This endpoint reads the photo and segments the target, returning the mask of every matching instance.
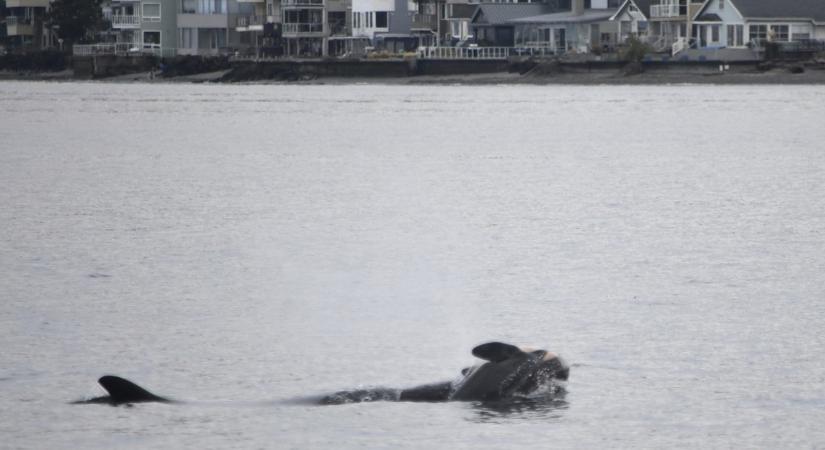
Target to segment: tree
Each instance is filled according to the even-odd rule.
[[[54,29],[57,34],[70,48],[73,43],[82,42],[87,36],[93,36],[95,32],[105,28],[105,23],[102,12],[102,0],[56,0],[51,3],[50,9],[46,16],[46,23],[48,27]]]

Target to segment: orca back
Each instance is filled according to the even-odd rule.
[[[98,380],[99,384],[109,393],[111,403],[115,404],[145,402],[169,402],[169,400],[158,396],[130,381],[120,377],[111,375],[107,375],[102,377]]]

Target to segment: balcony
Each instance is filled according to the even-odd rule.
[[[129,29],[140,28],[141,20],[140,16],[134,15],[113,15],[109,17],[113,28],[118,29]]]
[[[282,34],[286,37],[322,37],[324,34],[324,23],[284,23]]]
[[[32,19],[23,17],[9,16],[6,19],[7,36],[32,36],[33,32]]]
[[[282,0],[281,6],[285,8],[308,7],[319,7],[321,8],[325,6],[324,0]]]
[[[185,12],[177,14],[177,28],[228,28],[231,22],[229,14],[224,14],[217,12],[211,12],[185,11]]]
[[[663,3],[665,4],[653,5],[650,6],[650,12],[651,18],[673,18],[683,16],[686,14],[685,7],[680,7],[680,5],[675,3]]]
[[[243,31],[262,31],[264,23],[266,23],[266,17],[262,16],[242,16],[237,18],[236,27],[236,31],[242,32]]]
[[[435,30],[437,27],[437,16],[432,14],[422,14],[416,13],[412,15],[412,20],[411,29],[420,29]]]
[[[5,7],[8,8],[47,8],[50,4],[49,0],[7,0]]]

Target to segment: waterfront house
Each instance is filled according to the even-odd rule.
[[[558,12],[558,7],[552,4],[538,3],[486,3],[478,5],[470,21],[471,27],[479,45],[498,47],[513,47],[515,43],[515,30],[517,25],[514,20]]]
[[[178,54],[187,55],[209,55],[232,54],[238,51],[242,51],[252,44],[249,40],[241,41],[241,34],[237,30],[237,17],[254,15],[256,10],[255,3],[235,0],[180,0],[180,6],[176,16],[179,39]],[[155,0],[164,3],[178,3],[173,0]]]
[[[438,41],[438,30],[439,24],[438,3],[434,0],[352,0],[352,36],[368,40],[372,46],[395,53],[406,51],[413,51],[420,46],[429,46],[436,45]]]
[[[104,15],[110,22],[117,43],[122,45],[127,51],[152,53],[157,55],[172,56],[176,53],[179,33],[177,27],[177,2],[172,0],[112,0],[108,8],[104,8]]]
[[[650,6],[649,27],[650,44],[657,51],[677,51],[682,48],[686,47],[691,36],[692,18],[702,5],[702,0],[653,0]],[[779,3],[785,3],[779,0],[775,0]]]
[[[651,0],[624,0],[610,20],[618,23],[618,39],[619,43],[623,43],[632,36],[640,39],[648,37]]]
[[[473,37],[470,26],[473,15],[478,5],[452,0],[448,0],[445,6],[443,33],[442,44],[445,45],[461,46]]]
[[[515,46],[531,47],[529,46],[550,47],[556,54],[575,53],[589,53],[593,51],[611,51],[616,44],[618,23],[610,20],[618,12],[619,0],[573,0],[570,11],[560,12],[555,12],[510,20],[509,23],[516,25],[515,32]]]
[[[818,0],[707,0],[696,13],[693,20],[696,45],[700,48],[732,48],[759,47],[766,41],[782,42],[820,40],[825,40],[825,2]]]
[[[44,27],[44,16],[49,8],[50,0],[6,0],[5,4],[6,10],[5,24],[6,28],[6,44],[8,48],[37,49],[43,49],[57,45],[55,35]]]

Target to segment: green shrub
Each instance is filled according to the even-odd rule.
[[[619,54],[620,59],[627,62],[641,62],[647,54],[652,52],[652,48],[647,44],[643,42],[634,36],[631,36],[626,42],[624,47],[621,50]]]

